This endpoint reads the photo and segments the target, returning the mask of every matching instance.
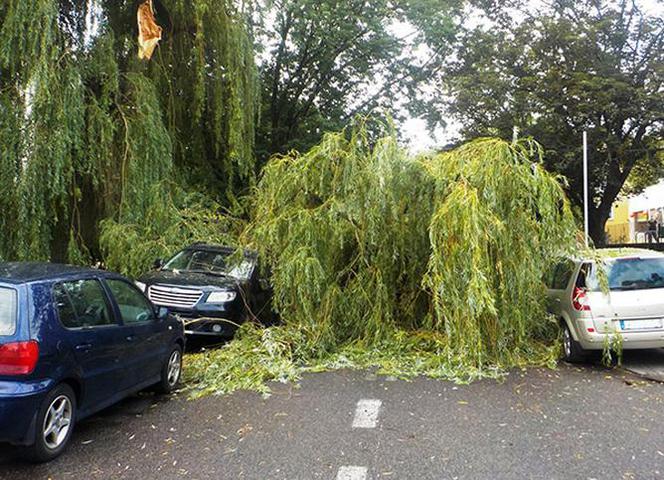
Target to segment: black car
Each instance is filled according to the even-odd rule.
[[[234,248],[207,244],[194,244],[182,250],[165,263],[157,260],[153,271],[142,276],[136,282],[156,305],[166,307],[174,314],[180,317],[185,323],[185,332],[188,336],[231,337],[242,323],[249,320],[257,320],[266,325],[274,322],[270,304],[271,294],[269,283],[263,276],[258,264],[258,257],[255,252],[247,251],[239,252]]]

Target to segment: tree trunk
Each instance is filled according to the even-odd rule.
[[[608,204],[608,208],[604,207],[604,201],[603,204],[596,208],[591,208],[589,212],[589,234],[593,242],[596,247],[602,247],[606,245],[605,225],[610,215],[612,203]]]
[[[601,247],[606,245],[606,240],[605,225],[610,216],[613,205],[617,198],[638,157],[634,156],[626,158],[622,158],[622,162],[618,161],[618,154],[609,152],[607,159],[609,180],[602,195],[600,203],[597,207],[591,206],[589,213],[589,234],[596,247]],[[624,165],[622,169],[620,167],[621,163]],[[641,133],[637,136],[641,139]]]

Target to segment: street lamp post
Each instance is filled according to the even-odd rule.
[[[588,199],[589,195],[588,182],[588,163],[587,140],[587,131],[583,131],[583,170],[584,192],[584,222],[585,244],[587,248],[589,245],[589,203]]]

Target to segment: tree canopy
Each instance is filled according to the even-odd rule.
[[[100,220],[110,219],[119,224],[147,226],[153,219],[148,214],[153,204],[170,204],[172,190],[186,188],[191,182],[215,199],[231,198],[250,187],[255,174],[254,146],[258,80],[253,58],[253,47],[243,16],[229,0],[155,1],[157,19],[164,28],[163,40],[150,63],[137,59],[137,1],[38,0],[34,2],[7,0],[0,7],[0,229],[0,258],[75,260],[100,256],[98,241]],[[188,199],[188,195],[176,194],[178,199]]]
[[[499,16],[495,21],[480,22],[480,26],[469,28],[460,36],[457,52],[440,81],[439,110],[450,111],[463,124],[462,135],[466,138],[492,134],[511,139],[515,125],[521,135],[534,137],[544,146],[546,166],[570,179],[568,194],[576,205],[582,205],[582,131],[588,130],[592,203],[590,207],[591,234],[596,243],[602,244],[604,226],[616,197],[635,167],[645,179],[662,170],[655,158],[664,127],[664,19],[645,14],[635,2],[626,0],[600,2],[558,0],[534,10],[522,6],[514,16]]]
[[[493,135],[511,139],[513,126],[542,143],[546,166],[570,179],[568,193],[575,205],[581,205],[581,132],[589,131],[592,189],[591,228],[598,243],[613,200],[630,176],[629,189],[636,190],[662,174],[663,20],[641,12],[636,3],[623,0],[573,2],[562,0],[538,7],[505,7],[494,1],[420,0],[339,1],[281,0],[237,4],[232,0],[154,0],[155,15],[164,35],[150,62],[138,59],[136,14],[140,0],[7,0],[0,7],[0,226],[5,233],[0,240],[0,258],[34,258],[79,261],[121,257],[127,246],[120,239],[149,237],[138,259],[172,247],[175,240],[161,241],[159,232],[180,232],[181,240],[212,231],[212,225],[234,228],[237,220],[221,221],[220,213],[238,205],[238,198],[252,191],[261,168],[271,154],[310,149],[329,130],[340,130],[359,111],[382,115],[384,106],[400,116],[407,106],[437,122],[452,114],[462,122],[464,139]],[[172,215],[153,215],[158,205],[172,207]],[[484,10],[483,21],[468,21],[474,14]],[[137,259],[121,269],[138,268]]]
[[[633,3],[560,0],[520,23],[492,1],[418,0],[282,0],[237,5],[233,0],[153,0],[155,15],[162,37],[150,60],[138,59],[136,9],[146,0],[4,0],[0,12],[0,259],[103,261],[108,268],[135,276],[154,260],[193,240],[253,247],[270,267],[274,305],[284,324],[264,330],[245,324],[238,341],[199,361],[196,380],[203,390],[222,391],[298,374],[304,364],[378,366],[385,371],[463,379],[498,375],[504,367],[551,364],[556,356],[556,322],[546,320],[544,275],[557,256],[576,248],[574,217],[564,190],[566,180],[546,167],[569,176],[571,198],[579,203],[581,131],[590,133],[596,240],[612,202],[632,171],[644,178],[657,174],[662,128],[662,20],[644,15]],[[468,142],[449,151],[414,157],[404,150],[392,125],[355,114],[408,104],[440,122],[449,111],[462,120]],[[491,11],[491,23],[459,30],[465,7],[472,4]],[[516,125],[524,138],[508,142]],[[429,91],[435,80],[440,91]]]
[[[393,114],[399,117],[401,105],[440,65],[457,30],[462,2],[454,0],[375,0],[275,0],[263,8],[267,20],[256,29],[262,82],[262,113],[258,139],[258,156],[263,160],[276,153],[286,153],[291,149],[307,150],[319,141],[325,132],[342,129],[355,115],[373,111],[379,116],[382,112],[377,109],[394,109]],[[415,48],[424,45],[434,46],[423,59],[416,58]]]

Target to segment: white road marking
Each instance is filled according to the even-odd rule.
[[[375,428],[377,424],[379,411],[382,404],[381,400],[369,399],[363,399],[358,402],[352,426],[354,428]]]
[[[368,469],[366,467],[354,466],[342,466],[339,470],[337,475],[336,480],[366,480],[367,476]]]

